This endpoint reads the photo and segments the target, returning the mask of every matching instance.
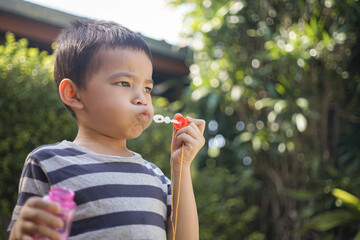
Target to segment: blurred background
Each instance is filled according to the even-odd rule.
[[[360,239],[360,101],[360,2],[356,0],[258,0],[187,0],[119,1],[115,7],[105,1],[95,4],[82,1],[73,1],[73,5],[56,5],[55,1],[0,0],[0,238],[7,239],[6,229],[16,202],[19,177],[27,154],[39,145],[75,138],[76,123],[65,110],[58,96],[53,79],[53,43],[60,31],[76,18],[96,18],[116,21],[141,34],[149,45],[154,57],[154,76],[155,84],[153,100],[156,113],[171,116],[177,112],[207,120],[206,136],[207,144],[198,155],[193,165],[193,179],[200,223],[200,240],[219,239],[273,240],[302,239]],[[142,154],[144,158],[157,164],[169,176],[170,147],[172,130],[170,125],[153,124],[141,138],[129,141],[129,148]],[[123,19],[122,6],[129,6],[125,12],[132,13]]]

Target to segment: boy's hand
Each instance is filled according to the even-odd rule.
[[[181,159],[182,149],[182,145],[184,144],[183,164],[190,166],[191,162],[192,162],[196,155],[205,143],[205,139],[203,135],[205,128],[205,121],[201,119],[195,119],[190,117],[186,117],[189,122],[189,125],[178,130],[175,134],[173,142],[173,155],[172,153],[173,159],[174,169],[175,171],[179,170],[180,163]],[[176,114],[175,117],[179,115],[180,114]]]
[[[37,197],[32,197],[27,200],[22,208],[18,219],[13,227],[10,235],[10,239],[22,240],[42,238],[47,237],[53,240],[60,240],[62,236],[54,229],[59,229],[63,227],[63,223],[62,220],[54,215],[55,213],[59,213],[61,210],[60,206],[56,203],[46,201],[41,198]]]

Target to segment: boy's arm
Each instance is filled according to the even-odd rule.
[[[168,227],[168,240],[173,240],[173,230],[172,226],[175,222],[177,216],[176,233],[176,240],[195,240],[199,239],[199,224],[196,203],[192,183],[190,166],[196,155],[205,143],[203,135],[205,127],[205,120],[193,119],[188,117],[189,125],[177,131],[174,137],[173,144],[172,164],[173,164],[173,209],[173,219],[170,219]],[[178,188],[180,179],[180,173],[181,173],[181,183],[179,203],[178,212],[176,208],[179,190]],[[181,172],[180,172],[181,164],[181,158],[183,161]],[[183,150],[183,158],[181,156]]]
[[[53,229],[59,229],[63,227],[63,223],[60,218],[56,217],[54,213],[60,213],[60,206],[57,204],[52,202],[46,201],[41,198],[37,197],[33,197],[28,199],[22,208],[19,217],[15,223],[10,233],[9,240],[20,240],[33,239],[33,237],[37,235],[49,238],[53,240],[60,240],[61,238],[60,234]]]

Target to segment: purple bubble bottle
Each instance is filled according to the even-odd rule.
[[[59,187],[55,187],[53,186],[50,190],[48,195],[44,196],[44,199],[50,201],[58,203],[61,207],[61,212],[56,216],[58,216],[62,219],[64,223],[64,227],[61,229],[56,230],[61,234],[61,240],[67,240],[70,233],[71,226],[74,216],[76,208],[76,205],[74,201],[74,192],[70,190]]]

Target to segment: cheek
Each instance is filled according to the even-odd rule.
[[[154,109],[152,104],[151,101],[149,105],[148,108],[149,106],[149,111],[151,116],[151,120],[153,118],[154,114]]]

